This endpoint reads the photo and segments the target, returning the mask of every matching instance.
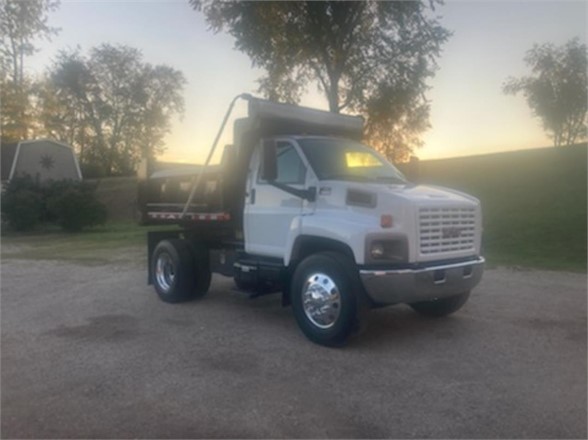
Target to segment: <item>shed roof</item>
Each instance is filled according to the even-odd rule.
[[[26,140],[15,143],[2,143],[0,149],[1,181],[8,181],[11,177],[12,169],[15,162],[19,160],[20,150],[24,145],[32,145],[44,143],[48,143],[69,150],[72,155],[76,173],[81,181],[82,176],[77,159],[71,146],[51,139],[43,139]]]
[[[0,165],[1,171],[0,180],[5,181],[9,179],[11,170],[16,152],[18,143],[2,143],[0,147]]]

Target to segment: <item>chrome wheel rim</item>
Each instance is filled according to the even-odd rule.
[[[156,280],[161,289],[166,293],[170,290],[175,278],[175,268],[172,260],[169,254],[163,253],[157,257],[155,274]]]
[[[328,329],[334,326],[340,314],[341,308],[341,298],[339,290],[336,284],[328,275],[321,273],[315,273],[309,276],[303,287],[302,294],[302,301],[304,313],[311,323],[317,327],[323,329]]]

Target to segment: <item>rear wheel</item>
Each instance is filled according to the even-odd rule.
[[[300,263],[296,269],[292,280],[291,291],[291,301],[295,317],[300,328],[307,338],[315,343],[327,346],[342,346],[357,327],[358,311],[358,303],[357,298],[359,285],[355,267],[352,261],[344,255],[332,252],[323,252],[308,257]]]
[[[470,292],[469,291],[453,296],[429,301],[425,301],[409,304],[413,309],[422,315],[429,317],[443,317],[455,312],[461,308],[468,300]]]
[[[211,277],[206,249],[198,245],[192,247],[184,240],[180,239],[162,240],[156,247],[151,258],[152,270],[152,281],[158,295],[163,302],[173,303],[187,301],[204,295],[209,289]]]

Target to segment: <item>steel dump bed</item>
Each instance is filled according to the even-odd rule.
[[[252,151],[262,138],[287,135],[322,135],[361,139],[363,131],[363,118],[339,114],[287,104],[276,103],[252,97],[248,95],[240,95],[232,102],[208,157],[204,165],[171,164],[152,162],[144,163],[139,173],[139,206],[142,224],[180,224],[185,227],[202,222],[233,223],[239,230],[241,226],[245,181]],[[248,117],[235,120],[234,127],[234,145],[226,145],[219,165],[210,165],[210,161],[234,104],[239,97],[248,101]]]

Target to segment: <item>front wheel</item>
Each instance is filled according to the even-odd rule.
[[[461,308],[467,301],[470,295],[469,291],[449,297],[429,301],[425,301],[409,304],[413,309],[422,315],[429,317],[443,317],[455,312]]]
[[[308,257],[299,264],[292,279],[291,290],[291,301],[295,317],[300,328],[308,339],[318,344],[328,346],[340,346],[344,344],[357,326],[358,314],[357,298],[359,286],[356,268],[350,259],[341,254],[330,252],[323,252]]]

